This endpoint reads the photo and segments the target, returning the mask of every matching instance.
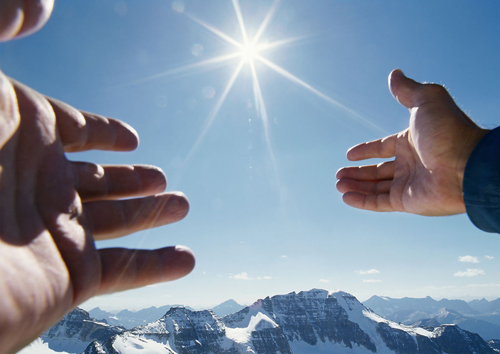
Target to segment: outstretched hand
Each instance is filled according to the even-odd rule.
[[[392,94],[401,104],[410,110],[409,128],[399,133],[377,140],[357,145],[347,151],[347,158],[351,161],[358,161],[373,158],[394,158],[394,160],[374,165],[355,167],[344,167],[337,172],[337,188],[343,195],[344,202],[352,207],[375,211],[398,211],[431,216],[459,214],[465,212],[462,190],[462,184],[465,167],[468,159],[475,146],[488,131],[480,128],[459,109],[444,87],[434,84],[420,84],[406,77],[398,68],[389,75],[389,85]]]
[[[179,278],[189,273],[194,266],[194,256],[185,247],[171,247],[155,250],[136,250],[116,248],[97,250],[93,241],[119,237],[141,230],[180,221],[187,213],[190,206],[182,193],[162,193],[166,187],[166,178],[160,169],[150,166],[102,166],[90,163],[72,162],[66,159],[65,152],[81,151],[92,149],[126,151],[135,149],[138,144],[137,134],[131,127],[117,120],[79,111],[61,102],[47,98],[25,86],[9,79],[0,72],[0,339],[1,352],[9,352],[19,349],[54,324],[72,308],[93,296]]]

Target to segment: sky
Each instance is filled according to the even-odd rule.
[[[392,98],[387,87],[387,75],[397,67],[416,80],[444,84],[464,112],[485,128],[494,128],[500,123],[500,36],[500,2],[450,1],[242,0],[104,0],[56,1],[52,17],[42,30],[27,38],[0,44],[0,69],[8,75],[45,94],[82,109],[123,120],[137,129],[142,142],[136,151],[124,153],[94,151],[67,155],[70,160],[112,164],[148,163],[163,168],[168,178],[168,191],[182,191],[189,197],[191,208],[188,216],[181,222],[110,241],[98,242],[97,247],[155,248],[181,244],[192,248],[198,262],[194,271],[182,280],[94,298],[81,306],[89,310],[98,306],[106,310],[133,309],[182,303],[196,308],[211,307],[231,298],[245,305],[263,297],[316,288],[349,292],[362,301],[374,295],[396,297],[426,297],[470,300],[477,298],[500,298],[500,235],[483,233],[473,226],[466,215],[433,218],[397,213],[375,213],[347,207],[335,187],[335,171],[350,164],[344,154],[350,146],[404,130],[408,125],[409,112]],[[250,44],[264,21],[267,25],[257,40],[264,47],[250,59],[242,61],[241,47],[246,41],[239,22],[243,22],[247,40]]]

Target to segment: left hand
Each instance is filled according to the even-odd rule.
[[[182,193],[162,193],[166,186],[166,178],[159,168],[144,165],[106,166],[67,160],[64,153],[91,149],[126,151],[135,149],[138,144],[137,133],[126,124],[117,120],[79,111],[66,104],[46,97],[21,84],[9,79],[0,72],[0,314],[0,353],[14,352],[49,328],[74,307],[93,296],[177,279],[189,273],[194,268],[194,258],[190,250],[183,247],[170,247],[154,250],[139,250],[118,248],[96,249],[94,241],[120,237],[142,230],[179,221],[187,214],[190,205]]]

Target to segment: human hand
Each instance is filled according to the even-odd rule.
[[[0,72],[0,315],[0,353],[8,353],[20,349],[54,324],[74,307],[93,296],[176,279],[188,274],[194,266],[194,256],[185,247],[171,247],[155,250],[138,250],[115,248],[97,250],[93,241],[119,237],[141,230],[175,222],[184,218],[190,208],[187,199],[180,193],[162,193],[166,186],[166,178],[160,169],[149,166],[101,166],[89,163],[67,161],[64,153],[92,149],[120,151],[134,150],[139,142],[134,130],[120,121],[79,111],[61,102],[47,98],[25,86],[9,79]],[[140,198],[120,200],[132,197]]]
[[[37,31],[48,21],[54,5],[54,0],[2,0],[0,3],[0,42],[9,40],[15,38],[26,36]]]
[[[377,165],[341,168],[337,173],[337,188],[343,195],[344,202],[352,207],[375,211],[399,211],[429,216],[450,215],[465,212],[462,190],[463,175],[467,161],[475,146],[488,131],[480,128],[459,109],[444,87],[439,85],[418,83],[406,77],[398,68],[389,75],[389,84],[392,95],[402,104],[410,110],[409,128],[399,133],[377,140],[357,145],[347,151],[347,158],[351,161],[358,161],[373,158],[396,158],[392,161],[384,162]]]

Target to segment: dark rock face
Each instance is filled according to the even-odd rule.
[[[222,349],[221,344],[226,334],[224,325],[219,317],[210,310],[198,311],[191,311],[184,308],[172,308],[165,316],[164,321],[172,324],[173,330],[171,334],[173,337],[173,341],[177,349],[179,354],[204,353],[237,353],[234,351],[226,351]]]
[[[434,331],[438,334],[435,338],[435,342],[443,352],[447,353],[462,354],[472,354],[477,353],[492,354],[497,353],[477,334],[466,331],[454,325],[444,325],[439,327]]]
[[[315,289],[310,291],[270,297],[258,301],[253,305],[221,319],[212,311],[193,311],[180,307],[172,308],[160,320],[113,335],[103,342],[94,341],[85,350],[84,354],[125,354],[129,352],[138,353],[134,348],[139,346],[147,352],[175,354],[231,354],[242,353],[273,354],[314,354],[318,349],[322,353],[328,352],[379,353],[416,354],[491,354],[498,353],[491,348],[497,343],[486,343],[479,335],[468,332],[454,325],[446,325],[424,328],[404,326],[384,319],[362,305],[351,295],[342,292],[332,293]]]
[[[120,333],[123,329],[116,327],[107,325],[103,323],[96,322],[95,320],[91,319],[89,313],[82,309],[77,308],[68,314],[58,323],[49,330],[44,336],[44,337],[52,339],[77,339],[83,342],[96,340],[103,341],[115,334]]]
[[[410,334],[402,330],[392,328],[386,323],[382,322],[378,324],[376,330],[381,337],[388,348],[396,352],[411,354],[418,354],[418,349],[417,344]]]
[[[294,293],[269,297],[263,300],[262,307],[276,322],[282,329],[288,341],[303,341],[310,345],[314,346],[320,341],[322,342],[329,341],[333,343],[341,343],[348,348],[352,348],[354,344],[364,347],[372,352],[376,352],[375,346],[372,342],[367,334],[361,330],[358,324],[350,321],[346,311],[338,302],[336,298],[328,296],[328,292],[321,290],[313,290],[309,292]],[[352,301],[353,297],[348,300]]]

